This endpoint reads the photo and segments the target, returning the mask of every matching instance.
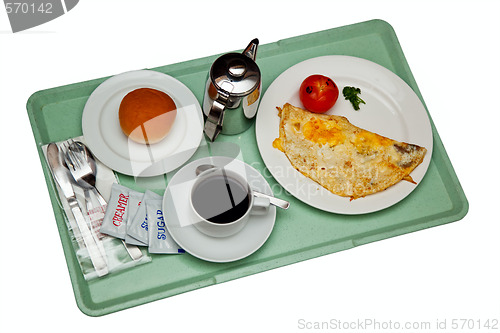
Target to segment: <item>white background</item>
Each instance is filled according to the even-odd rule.
[[[448,332],[460,332],[451,328],[452,319],[485,320],[500,317],[500,220],[499,216],[500,112],[500,1],[289,1],[123,1],[82,0],[72,11],[52,21],[24,32],[12,34],[5,10],[0,9],[0,131],[2,188],[1,192],[0,331],[5,332],[169,332],[285,332],[304,331],[299,323],[333,320],[349,321],[368,318],[382,322],[431,322],[433,329],[437,320],[447,320]],[[290,37],[368,20],[375,18],[384,19],[394,27],[408,62],[470,203],[469,214],[461,221],[382,241],[180,295],[98,318],[86,317],[76,306],[45,182],[25,106],[29,96],[36,91],[137,69],[160,66],[242,48],[255,36],[264,44]]]

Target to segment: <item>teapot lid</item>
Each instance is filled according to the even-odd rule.
[[[239,53],[228,53],[218,58],[212,65],[210,73],[211,80],[217,90],[227,92],[230,96],[242,97],[248,95],[258,87],[260,83],[261,75],[259,68],[254,60],[243,54]]]

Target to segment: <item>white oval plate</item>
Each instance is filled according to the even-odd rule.
[[[193,225],[196,221],[190,211],[188,198],[190,194],[191,188],[195,180],[197,165],[209,164],[228,169],[240,173],[246,173],[246,178],[253,189],[269,195],[273,195],[271,188],[263,176],[255,169],[242,161],[222,156],[200,158],[188,164],[175,173],[170,181],[163,197],[163,208],[168,231],[175,241],[188,253],[203,260],[214,262],[229,262],[243,259],[258,250],[266,241],[273,230],[276,216],[276,207],[270,205],[268,215],[251,215],[249,221],[241,231],[234,235],[228,237],[218,238],[208,236],[201,232]]]
[[[386,68],[367,60],[355,57],[334,55],[308,59],[289,68],[274,80],[262,98],[256,120],[256,136],[258,147],[265,164],[270,172],[286,191],[305,203],[325,211],[344,214],[362,214],[377,211],[394,205],[412,192],[416,186],[406,181],[402,181],[384,191],[354,200],[336,195],[332,193],[294,169],[284,153],[272,147],[273,140],[279,136],[279,118],[275,107],[281,107],[287,102],[296,106],[303,107],[299,97],[299,87],[305,78],[313,74],[321,74],[332,78],[339,88],[340,94],[336,104],[326,113],[344,116],[354,125],[395,140],[419,145],[427,149],[427,153],[422,163],[410,174],[415,182],[419,183],[425,175],[432,155],[433,139],[431,124],[425,108],[416,94],[401,78]],[[360,104],[360,111],[355,111],[350,102],[344,99],[342,92],[343,86],[352,86],[361,88],[361,97],[367,104]]]
[[[94,90],[87,101],[83,112],[82,121],[83,134],[89,148],[95,156],[107,166],[114,170],[127,175],[138,176],[154,176],[166,173],[175,169],[181,165],[193,155],[201,141],[203,133],[203,121],[199,102],[190,90],[178,80],[168,75],[150,70],[137,70],[123,73],[112,77],[105,81]],[[143,87],[156,89],[166,93],[175,101],[177,108],[177,116],[170,132],[166,138],[156,144],[148,145],[141,144],[131,141],[122,131],[119,123],[118,112],[119,106],[124,96],[131,91]]]

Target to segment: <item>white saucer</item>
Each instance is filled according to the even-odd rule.
[[[82,117],[82,124],[83,134],[89,148],[95,156],[107,166],[121,173],[134,176],[155,176],[169,172],[179,167],[193,155],[200,143],[203,135],[203,122],[200,104],[192,92],[186,86],[176,79],[168,75],[151,70],[137,70],[123,73],[112,77],[102,83],[92,92],[85,105]],[[166,93],[175,101],[177,108],[177,116],[170,132],[166,138],[156,144],[148,145],[139,144],[128,139],[122,131],[119,122],[118,111],[122,98],[131,91],[143,87],[156,89]]]
[[[245,172],[247,180],[253,189],[271,195],[273,194],[269,185],[262,175],[252,167],[241,161],[221,156],[202,158],[192,162],[179,170],[169,182],[163,198],[163,208],[168,231],[176,242],[187,252],[194,256],[207,261],[216,262],[229,262],[238,260],[246,257],[258,250],[267,240],[273,229],[276,216],[276,206],[270,206],[268,215],[262,216],[251,216],[246,226],[238,233],[232,236],[223,238],[216,238],[203,234],[192,225],[195,221],[190,213],[188,196],[195,179],[196,167],[203,164],[210,164],[239,172]]]

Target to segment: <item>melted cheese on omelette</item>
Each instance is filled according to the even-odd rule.
[[[352,125],[345,117],[332,115],[315,114],[286,103],[279,111],[280,120],[279,137],[273,141],[273,146],[285,154],[295,169],[337,195],[350,197],[354,199],[381,191],[397,183],[403,179],[413,182],[409,174],[422,162],[426,152],[425,148],[412,144],[396,141]]]

